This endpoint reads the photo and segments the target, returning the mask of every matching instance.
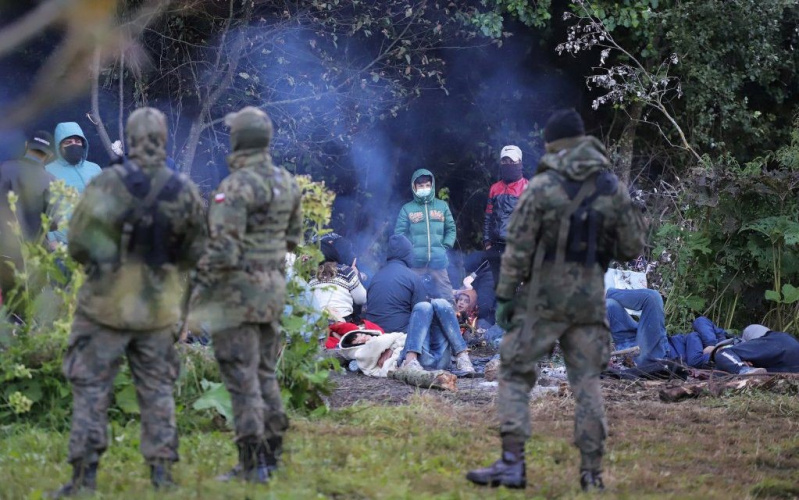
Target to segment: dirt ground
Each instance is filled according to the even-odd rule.
[[[724,498],[724,488],[747,491],[750,498],[799,498],[799,401],[796,395],[775,394],[761,390],[748,390],[742,393],[728,393],[720,397],[707,396],[674,403],[661,402],[658,392],[663,388],[698,381],[691,379],[687,381],[636,381],[602,380],[609,426],[606,480],[616,485],[617,493],[624,497],[637,491],[658,492],[657,497],[683,497],[687,481],[713,498]],[[496,433],[496,386],[481,378],[458,379],[458,392],[419,389],[395,380],[369,378],[359,374],[346,373],[333,376],[339,386],[329,399],[332,408],[342,408],[358,403],[370,405],[402,405],[419,396],[457,412],[485,429],[486,435]],[[528,449],[547,439],[554,437],[570,444],[572,438],[574,402],[564,380],[544,380],[550,389],[536,389],[530,405],[534,434]],[[572,451],[555,452],[554,460],[572,462]]]

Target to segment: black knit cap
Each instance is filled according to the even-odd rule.
[[[585,135],[584,123],[580,115],[572,108],[559,110],[553,113],[547,122],[544,131],[544,138],[546,143],[550,143],[559,139]]]

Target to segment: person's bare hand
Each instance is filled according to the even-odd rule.
[[[714,344],[710,346],[706,347],[703,350],[703,354],[708,355],[710,355],[715,348]]]

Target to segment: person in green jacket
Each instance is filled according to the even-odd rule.
[[[449,301],[453,301],[453,289],[447,273],[448,259],[446,251],[453,247],[456,239],[456,227],[450,208],[446,202],[435,197],[435,180],[432,173],[425,169],[417,169],[412,176],[412,187],[414,199],[404,205],[400,211],[395,227],[395,234],[403,234],[413,243],[413,270],[422,277],[429,276],[433,284],[429,289],[432,298],[443,298]]]

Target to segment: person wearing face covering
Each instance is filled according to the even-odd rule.
[[[430,170],[418,169],[413,173],[411,185],[413,194],[413,200],[405,204],[401,209],[396,222],[394,233],[403,235],[411,241],[413,247],[412,270],[423,278],[431,298],[441,298],[453,302],[453,289],[447,272],[448,260],[447,251],[453,247],[456,239],[456,226],[449,205],[444,201],[436,197],[435,178]]]
[[[101,168],[96,164],[87,160],[88,152],[88,142],[80,126],[74,122],[64,122],[58,124],[55,129],[54,136],[57,147],[55,151],[55,159],[44,167],[57,179],[64,180],[67,186],[75,188],[79,193],[83,193],[90,180],[101,172]]]
[[[67,186],[74,188],[79,194],[83,193],[92,178],[100,174],[102,170],[98,165],[87,160],[88,152],[88,142],[80,126],[74,122],[63,122],[56,126],[54,135],[56,147],[54,160],[45,166],[46,171],[53,175],[58,180],[63,180]],[[48,240],[67,244],[67,229],[61,229],[48,233]]]
[[[491,186],[485,211],[483,239],[483,244],[493,277],[494,283],[498,283],[501,257],[506,247],[506,240],[510,218],[521,194],[527,186],[529,181],[522,176],[522,151],[516,145],[507,145],[500,151],[500,173],[501,179]]]

